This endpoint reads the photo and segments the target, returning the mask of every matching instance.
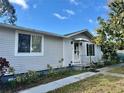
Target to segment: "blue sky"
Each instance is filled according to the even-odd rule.
[[[104,18],[107,18],[108,10],[107,4],[107,0],[9,0],[15,7],[17,13],[17,17],[18,19],[16,23],[17,25],[41,30],[55,33],[60,34],[66,34],[71,32],[78,31],[84,29],[88,29],[93,33],[98,26],[97,19],[98,16],[100,16]]]

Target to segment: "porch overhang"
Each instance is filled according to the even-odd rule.
[[[90,42],[90,41],[84,38],[75,38],[72,40],[77,41],[81,41],[86,42]]]

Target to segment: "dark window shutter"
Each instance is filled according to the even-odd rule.
[[[93,43],[93,56],[95,56],[95,45]]]
[[[87,46],[87,56],[89,56],[89,52],[88,43]]]

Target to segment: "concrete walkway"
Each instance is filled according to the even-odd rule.
[[[17,93],[45,93],[56,89],[59,88],[63,87],[63,86],[71,84],[76,82],[87,78],[101,73],[104,74],[106,74],[119,77],[124,77],[124,75],[121,74],[106,72],[114,68],[115,67],[117,67],[124,66],[124,63],[120,64],[114,65],[111,66],[98,69],[100,72],[97,73],[93,72],[87,72],[80,74],[72,76],[58,80],[45,84],[40,85],[35,87],[20,91]]]
[[[124,78],[124,74],[115,73],[109,72],[108,71],[112,70],[114,68],[118,67],[122,67],[123,66],[124,68],[124,63],[120,63],[122,64],[118,64],[107,67],[103,68],[100,69],[100,73],[104,74],[105,75],[109,75],[113,76],[120,77]]]
[[[124,66],[124,63],[119,63],[121,64],[117,64],[106,67],[98,69],[96,70],[98,70],[102,73],[109,71],[116,67],[119,67]]]
[[[117,77],[121,77],[124,78],[124,74],[113,73],[109,72],[105,72],[102,74],[107,75],[109,75]]]
[[[85,79],[94,75],[98,74],[99,73],[90,72],[86,72],[78,75],[71,76],[63,79],[57,80],[56,81],[45,84],[40,85],[32,88],[28,89],[18,92],[19,93],[45,93],[49,91],[54,90],[58,88],[62,87],[66,85],[68,85],[81,80]]]

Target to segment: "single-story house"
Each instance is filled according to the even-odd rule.
[[[37,71],[47,69],[48,64],[55,68],[62,66],[65,67],[70,65],[68,64],[75,65],[88,65],[90,62],[90,54],[91,56],[91,60],[95,62],[97,62],[101,59],[102,55],[102,54],[100,46],[98,46],[92,43],[91,40],[93,37],[93,35],[87,30],[83,30],[68,34],[64,35],[60,35],[48,32],[31,29],[18,26],[16,26],[5,24],[0,24],[0,57],[6,58],[10,63],[12,67],[14,67],[16,73],[23,73],[29,70],[33,70]]]

